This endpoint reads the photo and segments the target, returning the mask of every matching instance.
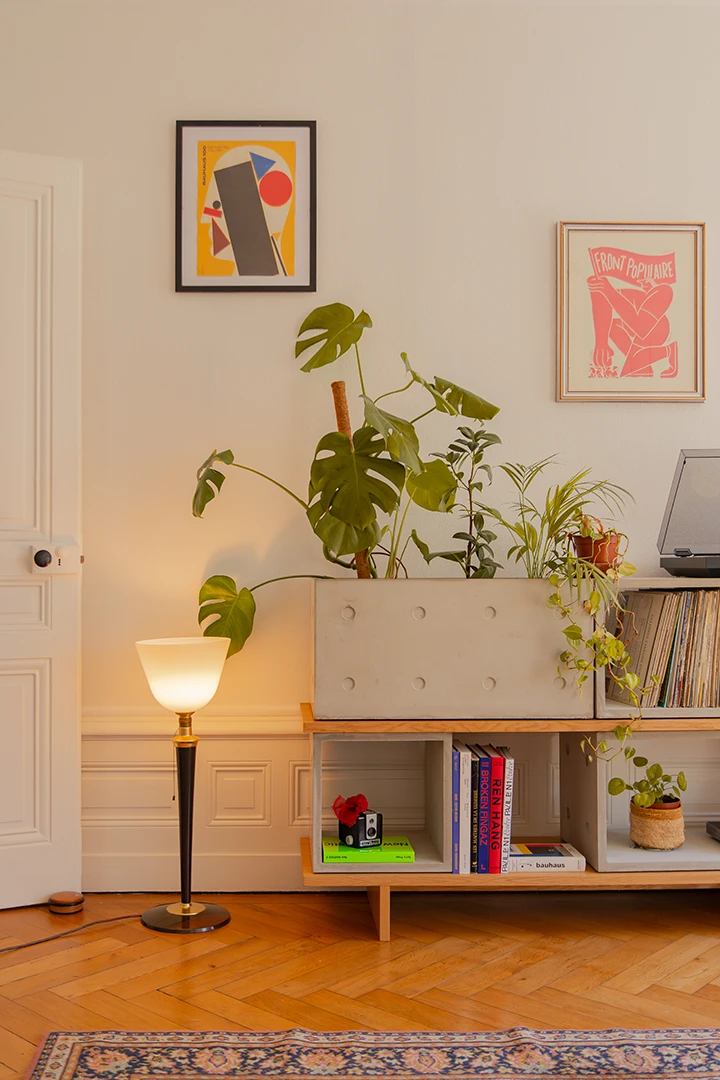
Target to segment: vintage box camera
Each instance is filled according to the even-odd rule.
[[[366,848],[380,846],[382,842],[382,826],[383,814],[368,810],[358,815],[355,825],[349,826],[339,822],[339,838],[341,843],[351,847]]]

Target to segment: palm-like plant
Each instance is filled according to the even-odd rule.
[[[576,473],[563,482],[547,489],[543,501],[532,499],[529,489],[547,467],[555,462],[555,454],[530,465],[507,463],[500,466],[516,488],[519,497],[510,505],[517,516],[515,521],[509,520],[495,508],[487,507],[483,508],[509,531],[514,542],[508,552],[508,557],[514,557],[516,563],[522,562],[528,578],[541,578],[563,568],[567,555],[567,537],[574,521],[592,502],[599,502],[612,513],[619,513],[626,499],[633,499],[627,490],[607,480],[591,480],[589,467]]]

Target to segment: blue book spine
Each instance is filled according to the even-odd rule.
[[[487,756],[481,756],[479,764],[478,803],[478,873],[489,873],[490,836],[490,797],[491,775],[491,759]]]
[[[452,873],[459,874],[460,825],[460,814],[459,810],[460,794],[460,752],[453,748],[452,753]]]

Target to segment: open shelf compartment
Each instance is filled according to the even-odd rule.
[[[720,578],[682,578],[669,576],[654,578],[630,578],[623,580],[622,592],[647,591],[662,591],[720,589]],[[596,678],[595,690],[596,702],[595,714],[598,718],[611,720],[617,723],[627,722],[632,711],[630,705],[607,698],[604,678]],[[643,716],[645,720],[664,720],[690,718],[704,720],[720,719],[720,708],[685,708],[643,707]]]
[[[683,798],[685,841],[681,847],[672,851],[648,850],[635,846],[629,836],[629,792],[611,798],[606,791],[610,776],[619,776],[631,783],[645,774],[620,756],[611,763],[588,759],[588,754],[581,749],[579,735],[567,733],[560,736],[560,794],[562,838],[583,852],[589,865],[601,873],[625,873],[666,872],[670,878],[677,871],[720,871],[720,843],[705,833],[707,820],[720,820],[720,800],[715,779],[720,768],[720,739],[712,732],[681,733],[669,731],[663,735],[656,731],[650,734],[638,733],[632,740],[639,754],[660,763],[674,776],[681,768],[686,774],[689,787]],[[594,742],[608,736],[590,732]]]
[[[331,875],[354,874],[380,874],[395,871],[411,874],[452,872],[452,844],[450,807],[452,783],[451,735],[440,733],[385,734],[380,741],[374,734],[333,734],[314,734],[312,741],[313,796],[312,863],[314,872]],[[337,794],[348,797],[359,792],[366,794],[371,809],[383,813],[383,835],[406,835],[415,850],[415,862],[406,864],[370,863],[328,864],[322,860],[322,835],[337,836],[337,820],[331,807]]]

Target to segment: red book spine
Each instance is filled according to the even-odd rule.
[[[498,752],[492,754],[491,763],[490,792],[490,818],[489,873],[501,873],[502,839],[504,792],[504,772],[505,760]]]

